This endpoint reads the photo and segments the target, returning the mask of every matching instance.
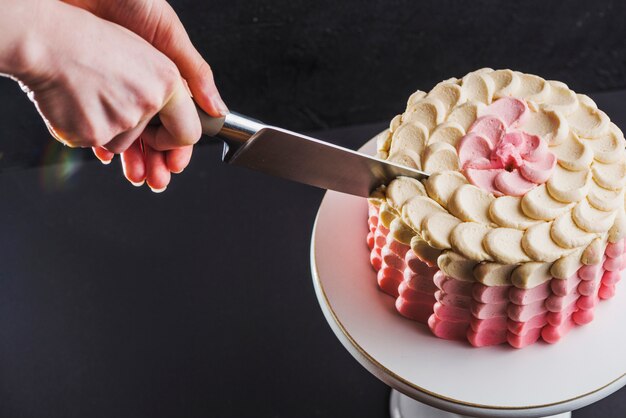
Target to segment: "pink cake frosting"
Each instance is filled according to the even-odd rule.
[[[599,301],[609,299],[615,295],[615,287],[621,277],[620,271],[626,268],[626,250],[625,239],[608,244],[601,263],[580,267],[574,275],[565,279],[553,278],[531,289],[522,289],[511,285],[497,286],[487,286],[481,283],[458,280],[445,274],[426,260],[420,259],[409,246],[394,239],[387,228],[379,221],[379,208],[370,203],[369,210],[367,243],[370,249],[370,261],[377,273],[377,280],[381,290],[395,298],[395,307],[401,315],[427,325],[436,337],[445,339],[464,340],[477,347],[507,343],[516,348],[522,348],[540,339],[549,343],[556,343],[573,327],[587,324],[594,319],[594,309]]]
[[[563,83],[509,70],[482,69],[438,84],[428,93],[418,91],[409,98],[406,111],[393,119],[388,129],[377,137],[378,157],[432,173],[422,182],[402,176],[373,193],[370,199],[367,243],[380,290],[395,298],[395,306],[400,315],[426,325],[437,338],[463,340],[476,347],[505,344],[521,349],[540,340],[554,344],[575,327],[592,322],[598,301],[612,298],[626,264],[626,142],[622,133],[588,96],[576,94]]]
[[[458,153],[461,166],[465,175],[471,183],[498,196],[502,195],[521,196],[540,184],[545,183],[550,177],[556,164],[556,158],[542,138],[523,131],[518,126],[528,112],[525,100],[506,97],[495,101],[485,109],[485,115],[478,118],[469,129],[467,133],[459,142]]]

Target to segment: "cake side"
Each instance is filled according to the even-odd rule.
[[[395,297],[399,313],[428,324],[434,333],[443,338],[466,338],[477,347],[505,342],[520,348],[540,338],[553,343],[575,324],[588,323],[593,317],[593,308],[599,299],[611,297],[624,264],[623,250],[625,229],[624,196],[626,172],[623,134],[588,97],[574,94],[565,84],[507,70],[482,70],[440,83],[429,93],[417,92],[409,98],[406,111],[392,120],[389,129],[378,136],[378,156],[433,173],[424,183],[400,177],[371,197],[368,241],[381,288]]]

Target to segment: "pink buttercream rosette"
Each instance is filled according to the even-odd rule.
[[[473,184],[498,196],[502,195],[521,196],[540,184],[544,183],[549,179],[556,164],[556,156],[549,151],[545,140],[538,136],[523,131],[519,127],[528,111],[525,101],[508,97],[497,100],[487,107],[482,116],[476,119],[458,145],[458,152],[461,168],[468,180]]]

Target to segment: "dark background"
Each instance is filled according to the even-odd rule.
[[[35,111],[13,81],[0,80],[0,354],[0,417],[283,417],[386,416],[388,388],[359,366],[333,336],[317,305],[309,273],[309,242],[314,216],[324,192],[219,164],[219,149],[207,146],[198,149],[188,170],[174,178],[168,190],[160,195],[129,186],[121,176],[118,161],[104,168],[84,151],[64,149],[51,141]],[[290,2],[173,0],[173,4],[201,52],[212,63],[222,95],[232,109],[287,128],[307,131],[354,149],[383,128],[386,121],[403,109],[407,96],[416,89],[428,89],[438,81],[482,67],[507,67],[565,81],[576,91],[590,93],[615,122],[623,127],[626,78],[625,7],[622,1],[482,1]],[[623,389],[611,397],[575,413],[575,417],[624,417],[626,394]]]
[[[232,109],[272,124],[295,130],[312,130],[389,120],[403,110],[408,96],[417,89],[428,90],[439,81],[483,67],[510,68],[565,82],[575,91],[586,93],[626,88],[626,3],[622,1],[554,1],[538,0],[514,1],[476,0],[469,3],[461,0],[343,1],[174,0],[170,3],[179,14],[197,48],[213,67],[217,83],[226,102]],[[53,158],[42,153],[49,136],[21,91],[10,80],[0,80],[0,117],[11,122],[1,125],[5,136],[0,143],[0,170],[27,164],[37,164]]]

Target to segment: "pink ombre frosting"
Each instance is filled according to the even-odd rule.
[[[514,71],[483,69],[439,83],[429,93],[417,91],[408,100],[406,110],[392,120],[388,129],[377,137],[378,157],[432,173],[425,181],[401,176],[371,194],[368,242],[380,289],[394,297],[399,314],[426,324],[438,338],[464,339],[476,346],[506,343],[519,348],[541,339],[551,343],[561,339],[570,328],[591,322],[597,302],[611,297],[626,265],[626,141],[622,132],[589,97],[573,92],[564,83]]]
[[[506,97],[495,101],[485,109],[484,115],[480,117],[472,124],[467,133],[459,142],[458,147],[459,161],[464,174],[471,183],[498,196],[504,195],[521,196],[537,186],[544,183],[550,178],[557,161],[555,155],[549,151],[546,142],[539,136],[529,134],[519,129],[519,125],[528,112],[525,100]]]
[[[370,204],[368,244],[371,252],[370,260],[377,273],[378,284],[383,291],[395,298],[395,307],[401,315],[427,325],[435,336],[445,339],[464,340],[477,347],[507,343],[512,347],[521,348],[532,344],[541,339],[548,343],[556,343],[574,327],[586,325],[594,319],[596,307],[600,300],[609,299],[615,294],[615,287],[621,278],[620,270],[626,267],[626,251],[624,239],[608,244],[599,263],[582,266],[566,279],[552,278],[532,288],[519,288],[512,285],[489,286],[476,281],[461,280],[448,275],[427,260],[420,258],[409,246],[394,239],[389,229],[380,223],[378,208]]]

